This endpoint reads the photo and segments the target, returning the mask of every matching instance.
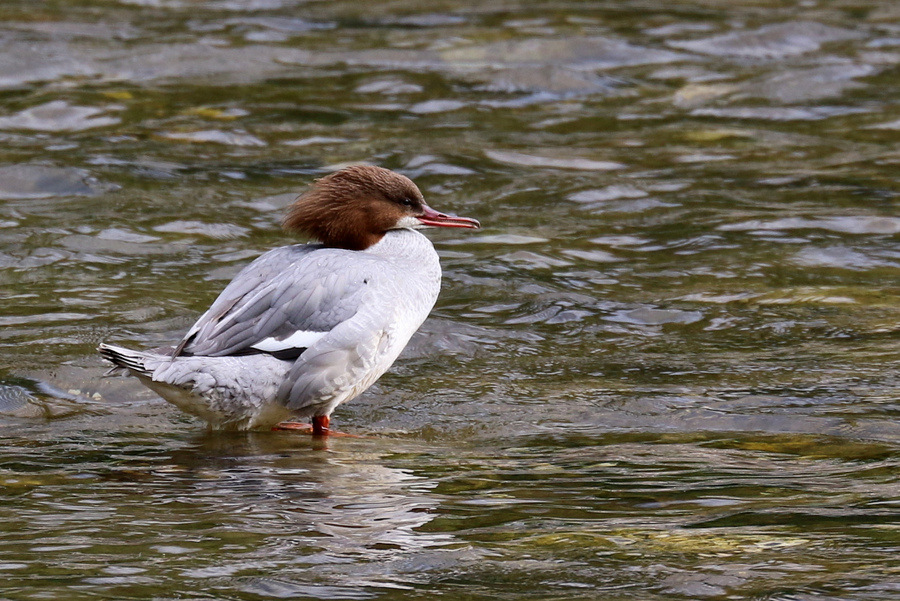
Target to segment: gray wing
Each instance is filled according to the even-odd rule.
[[[239,273],[214,302],[210,308],[190,329],[174,353],[209,356],[223,356],[257,351],[277,353],[292,350],[299,352],[339,324],[356,314],[367,292],[370,273],[373,269],[371,258],[351,251],[325,248],[319,245],[296,245],[272,250],[258,258]]]

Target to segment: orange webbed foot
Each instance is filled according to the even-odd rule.
[[[289,422],[281,422],[272,427],[272,431],[299,431],[302,433],[312,434],[313,427],[312,424],[307,423]]]
[[[318,437],[338,437],[361,438],[363,436],[340,432],[329,428],[330,420],[328,416],[313,416],[311,424],[294,422],[282,422],[273,426],[272,431],[297,431],[301,433],[308,434]]]

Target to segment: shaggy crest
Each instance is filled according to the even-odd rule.
[[[402,219],[423,213],[424,199],[418,188],[409,178],[384,168],[370,165],[353,165],[337,171],[315,181],[311,188],[303,194],[290,206],[282,224],[285,230],[301,233],[318,240],[326,246],[354,250],[362,250],[378,242],[388,230],[396,228]]]

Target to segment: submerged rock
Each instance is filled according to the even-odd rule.
[[[101,183],[86,170],[69,167],[58,167],[36,164],[13,164],[0,167],[0,198],[5,199],[44,198],[63,196],[87,196],[99,194],[114,188],[113,185]]]

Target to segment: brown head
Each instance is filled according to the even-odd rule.
[[[477,220],[442,214],[428,207],[419,189],[409,178],[389,170],[371,165],[353,165],[330,174],[318,180],[290,206],[283,222],[284,230],[300,232],[318,240],[327,246],[352,250],[362,250],[378,242],[390,229],[434,227],[454,227],[479,228]]]

